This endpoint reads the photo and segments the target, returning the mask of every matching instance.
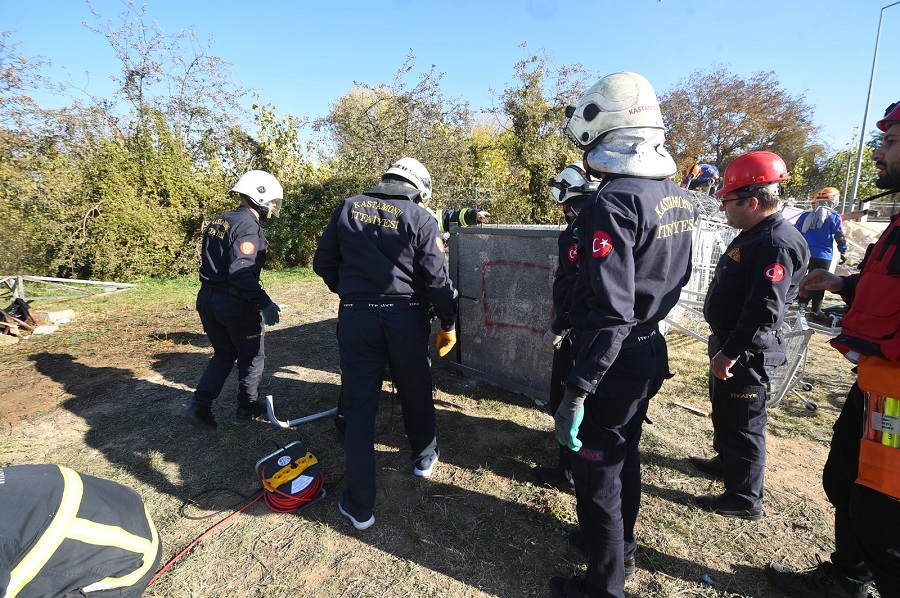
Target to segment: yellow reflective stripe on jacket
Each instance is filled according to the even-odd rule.
[[[136,583],[149,572],[155,561],[156,554],[159,549],[159,540],[157,531],[150,515],[145,506],[144,511],[151,534],[150,540],[133,535],[119,528],[112,528],[116,532],[109,535],[109,541],[101,544],[118,547],[135,552],[142,553],[142,563],[141,567],[126,575],[118,578],[109,577],[82,588],[85,593],[124,587],[130,587]],[[99,525],[88,521],[90,530]],[[99,526],[107,529],[111,526]]]
[[[119,527],[97,523],[77,517],[83,495],[83,483],[77,472],[63,466],[58,466],[63,476],[64,484],[62,496],[58,510],[51,523],[28,553],[12,571],[5,598],[15,598],[22,590],[40,571],[52,557],[64,540],[69,539],[93,545],[114,547],[142,555],[142,566],[123,577],[109,577],[82,588],[85,593],[132,586],[148,573],[154,564],[159,547],[158,533],[145,506],[144,513],[152,536],[149,540],[133,534]]]
[[[29,552],[11,572],[10,581],[7,589],[6,598],[15,598],[30,581],[39,573],[41,569],[50,559],[66,537],[66,529],[70,522],[77,514],[81,502],[83,491],[83,486],[79,475],[72,470],[63,466],[58,466],[64,479],[64,487],[59,507],[50,524]]]

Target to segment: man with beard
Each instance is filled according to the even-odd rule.
[[[835,548],[830,561],[821,562],[811,571],[795,572],[773,562],[767,567],[766,574],[773,586],[794,597],[838,597],[867,598],[873,579],[882,596],[900,596],[900,416],[900,308],[900,219],[895,215],[887,228],[867,253],[859,273],[843,278],[817,268],[800,281],[801,296],[816,290],[827,290],[838,294],[850,307],[842,322],[842,333],[830,343],[856,365],[857,380],[850,390],[834,427],[830,451],[823,472],[823,487],[835,510]],[[881,144],[872,154],[878,173],[876,187],[900,192],[900,101],[889,106],[877,127],[884,132]]]

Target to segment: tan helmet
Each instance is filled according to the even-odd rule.
[[[594,147],[605,133],[618,129],[636,127],[664,128],[656,93],[647,79],[637,73],[629,72],[617,72],[602,78],[589,89],[574,107],[568,107],[565,112],[570,119],[566,128],[566,134],[581,150],[588,151]]]

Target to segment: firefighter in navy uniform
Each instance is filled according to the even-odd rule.
[[[705,299],[703,313],[711,331],[708,346],[710,361],[709,392],[712,404],[713,447],[717,454],[711,458],[691,457],[691,462],[701,470],[724,480],[724,494],[697,496],[697,506],[723,516],[755,520],[762,518],[763,484],[766,451],[767,395],[772,369],[786,362],[786,348],[781,329],[787,308],[797,295],[797,287],[809,259],[809,249],[803,237],[779,211],[780,183],[790,178],[782,158],[772,152],[756,151],[739,156],[726,167],[722,189],[716,192],[729,225],[742,231],[728,246],[719,261]]]
[[[432,191],[431,177],[426,168],[414,158],[402,158],[389,166],[378,185],[362,194],[345,200],[336,208],[321,237],[313,261],[313,269],[340,298],[337,336],[340,356],[347,486],[338,501],[339,511],[360,531],[373,525],[376,494],[374,428],[385,365],[389,362],[402,409],[405,429],[412,451],[415,476],[430,477],[439,456],[428,349],[430,330],[429,304],[441,323],[436,342],[439,356],[445,356],[455,343],[456,301],[444,254],[444,246],[436,218],[419,203],[428,200]]]
[[[634,574],[636,541],[634,533],[641,493],[639,442],[650,399],[655,395],[669,374],[667,347],[657,325],[677,303],[681,289],[690,278],[692,234],[699,213],[693,201],[670,179],[677,167],[664,147],[665,135],[656,94],[648,81],[637,73],[621,72],[603,78],[585,93],[575,108],[568,109],[567,135],[585,152],[586,173],[601,180],[599,189],[582,209],[575,226],[579,228],[578,267],[569,316],[576,356],[555,421],[558,441],[573,451],[573,468],[580,541],[589,555],[586,577],[551,578],[550,589],[555,596],[583,596],[624,597],[624,583]]]
[[[841,323],[841,334],[830,342],[857,366],[857,382],[851,387],[834,427],[830,450],[823,472],[822,486],[834,509],[835,544],[830,561],[822,561],[811,571],[797,572],[771,562],[765,572],[772,584],[789,596],[801,598],[867,598],[873,579],[881,597],[900,596],[900,308],[900,217],[896,214],[875,245],[869,247],[859,274],[841,277],[819,268],[808,274],[800,283],[800,294],[810,295],[812,291],[826,290],[838,294],[850,306]],[[878,188],[900,192],[900,101],[888,107],[883,118],[875,124],[884,133],[880,146],[871,154],[879,173],[876,183]]]
[[[195,305],[214,352],[195,390],[192,401],[182,415],[192,421],[213,428],[218,427],[211,410],[212,403],[219,395],[235,363],[238,369],[238,392],[237,419],[248,420],[263,414],[266,410],[258,400],[258,389],[263,372],[265,355],[264,350],[265,325],[278,324],[280,309],[262,288],[259,275],[265,263],[268,246],[261,223],[278,216],[283,195],[283,188],[272,175],[264,171],[252,170],[244,174],[230,191],[240,194],[241,203],[237,208],[214,218],[204,230],[202,241],[202,259],[199,275],[201,286]]]
[[[136,598],[142,595],[160,563],[162,548],[156,528],[139,495],[131,489],[111,481],[79,473],[62,465],[19,465],[0,468],[0,595],[4,598],[55,598],[98,597]]]
[[[554,350],[551,373],[549,409],[552,417],[561,403],[565,392],[565,385],[573,364],[572,342],[569,334],[571,327],[569,316],[573,288],[578,266],[578,233],[574,223],[582,208],[599,186],[599,182],[586,174],[580,163],[573,163],[564,168],[557,176],[549,180],[548,184],[552,197],[562,208],[567,225],[558,238],[558,263],[552,288],[555,317],[543,338]],[[572,474],[572,450],[560,444],[556,467],[536,466],[532,471],[539,483],[570,492],[575,492]]]

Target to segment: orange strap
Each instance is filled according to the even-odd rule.
[[[866,405],[866,423],[860,449],[859,474],[856,482],[900,501],[900,364],[877,357],[869,356],[861,356],[858,365],[858,383],[864,394]]]

